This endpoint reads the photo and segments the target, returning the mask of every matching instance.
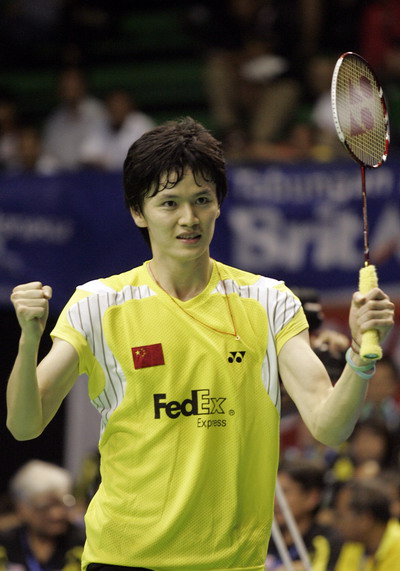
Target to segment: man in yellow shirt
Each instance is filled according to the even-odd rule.
[[[15,287],[11,296],[21,328],[20,347],[7,389],[9,430],[21,441],[36,437],[43,431],[82,372],[89,376],[89,397],[101,416],[100,454],[102,482],[85,515],[87,536],[82,567],[95,571],[125,568],[158,571],[263,571],[272,522],[274,491],[278,458],[280,395],[280,378],[314,437],[331,446],[347,438],[355,425],[375,365],[360,358],[358,348],[364,331],[376,328],[382,341],[393,325],[393,304],[382,290],[375,288],[365,296],[355,292],[352,300],[349,321],[354,344],[341,377],[333,388],[326,370],[310,347],[307,323],[299,300],[278,280],[232,268],[210,258],[210,245],[228,184],[221,144],[201,125],[189,117],[154,128],[132,144],[124,164],[125,201],[135,223],[151,246],[152,258],[139,267],[79,286],[63,311],[52,334],[54,342],[51,350],[37,367],[37,352],[48,314],[51,286],[36,282]]]
[[[391,518],[389,497],[386,491],[384,479],[377,478],[372,480],[351,481],[344,485],[338,494],[337,503],[338,528],[347,542],[343,547],[334,571],[393,571],[400,568],[400,525],[398,521]]]

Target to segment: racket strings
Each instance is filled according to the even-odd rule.
[[[369,68],[357,58],[348,57],[343,60],[338,73],[336,87],[336,107],[338,120],[346,143],[357,159],[367,166],[378,166],[384,159],[387,153],[388,135],[388,124],[386,108],[384,103],[382,91]]]

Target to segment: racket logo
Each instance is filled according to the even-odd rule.
[[[349,99],[350,121],[350,136],[355,136],[362,135],[371,130],[375,127],[373,108],[374,104],[373,89],[370,79],[365,76],[361,76],[356,84],[352,79],[349,79]]]

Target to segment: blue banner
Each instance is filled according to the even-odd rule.
[[[236,165],[229,168],[230,193],[223,206],[212,248],[212,255],[226,263],[259,273],[285,280],[289,286],[313,286],[327,296],[356,288],[359,268],[363,265],[363,233],[360,171],[355,163],[322,165]],[[74,291],[75,286],[91,279],[125,271],[150,257],[150,252],[124,206],[121,175],[108,173],[84,172],[51,177],[31,176],[0,178],[0,303],[7,306],[12,288],[19,283],[38,281],[52,285],[54,292],[52,308],[58,312]],[[367,171],[368,215],[370,235],[371,262],[377,264],[380,284],[400,296],[400,167],[385,165],[378,169]]]
[[[230,171],[230,203],[227,213],[231,247],[231,257],[233,264],[246,269],[283,279],[291,286],[315,287],[327,293],[349,288],[354,291],[358,278],[358,271],[364,262],[364,253],[361,180],[360,170],[354,162],[344,164],[280,166],[238,166]],[[399,292],[400,280],[400,169],[386,165],[378,169],[368,170],[366,174],[370,256],[371,263],[377,264],[380,283]]]

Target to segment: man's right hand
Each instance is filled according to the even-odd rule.
[[[52,296],[52,289],[49,285],[44,285],[40,282],[30,282],[30,283],[19,285],[14,288],[11,295],[11,299],[21,328],[24,333],[41,337],[45,328],[49,311],[49,301]]]

